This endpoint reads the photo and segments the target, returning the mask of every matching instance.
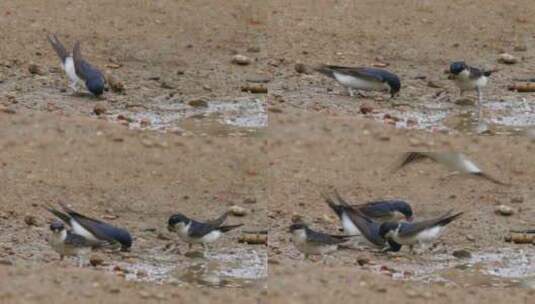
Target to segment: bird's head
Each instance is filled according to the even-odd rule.
[[[61,233],[61,232],[65,230],[65,227],[63,223],[58,221],[56,221],[51,224],[50,225],[50,230],[55,234]]]
[[[105,87],[105,83],[102,77],[98,76],[100,77],[97,77],[91,78],[86,81],[86,86],[89,91],[97,97],[103,94]]]
[[[407,203],[403,201],[399,201],[394,204],[395,209],[404,216],[406,220],[410,222],[413,221],[414,217],[413,211],[410,205]]]
[[[171,216],[168,221],[168,230],[171,231],[175,231],[186,226],[190,223],[191,220],[184,215],[180,213],[178,213]]]
[[[450,64],[450,67],[449,72],[454,75],[458,75],[466,69],[467,69],[467,66],[465,62],[464,61],[460,61],[458,62],[454,62]]]

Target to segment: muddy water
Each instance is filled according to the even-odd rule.
[[[216,287],[255,287],[266,288],[267,266],[267,256],[265,251],[257,248],[240,248],[223,249],[205,254],[201,252],[189,252],[185,260],[179,260],[176,254],[159,252],[153,252],[142,255],[133,263],[121,262],[106,267],[110,271],[114,271],[117,266],[126,271],[126,280],[152,282],[162,284],[172,284],[176,285],[189,284]]]
[[[373,271],[383,273],[387,272],[395,279],[442,283],[446,285],[452,285],[466,287],[508,287],[523,286],[527,284],[531,284],[535,274],[535,250],[532,246],[528,246],[495,249],[485,251],[473,252],[471,258],[459,259],[449,254],[435,254],[429,257],[421,256],[412,256],[407,260],[392,262],[383,266],[376,265],[372,267]]]
[[[264,97],[259,96],[252,98],[243,98],[232,100],[217,100],[207,101],[196,108],[182,102],[178,102],[174,103],[165,101],[148,106],[144,106],[142,110],[131,110],[127,109],[111,111],[109,114],[109,119],[114,119],[119,115],[126,117],[130,120],[129,127],[135,129],[142,129],[160,131],[171,131],[194,135],[242,135],[256,132],[258,130],[267,127],[268,120]]]
[[[457,132],[468,133],[476,132],[477,122],[477,108],[474,106],[460,106],[450,102],[427,102],[422,104],[412,105],[402,110],[395,107],[383,113],[372,115],[376,120],[384,120],[384,114],[387,113],[391,116],[397,118],[395,124],[398,128],[421,129],[436,132],[444,132],[453,133]],[[482,104],[483,114],[483,121],[490,126],[493,134],[515,135],[535,126],[535,106],[532,101],[526,98],[521,98],[517,100],[487,101]]]

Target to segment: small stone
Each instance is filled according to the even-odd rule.
[[[310,74],[312,73],[312,70],[306,65],[302,63],[298,63],[296,64],[295,65],[295,70],[297,73]]]
[[[7,266],[11,266],[14,264],[11,261],[3,259],[0,259],[0,265]]]
[[[232,56],[232,63],[234,63],[238,65],[247,65],[251,64],[252,60],[249,57],[239,54]]]
[[[261,47],[253,46],[251,48],[250,46],[247,50],[247,52],[254,53],[259,53],[261,49],[259,48]]]
[[[24,218],[24,222],[29,226],[40,226],[40,225],[36,217],[32,215],[26,215]]]
[[[371,105],[367,104],[366,104],[365,103],[360,106],[360,112],[363,114],[367,114],[373,112],[373,107]]]
[[[304,217],[302,215],[298,214],[296,214],[294,213],[291,218],[291,222],[294,223],[300,223],[304,222]]]
[[[496,213],[500,215],[507,216],[513,215],[514,214],[514,210],[510,206],[504,205],[503,204],[496,207],[495,212]]]
[[[514,64],[518,62],[518,59],[512,55],[507,53],[501,53],[498,58],[498,62],[506,64]]]
[[[111,73],[106,73],[106,80],[111,90],[116,93],[122,93],[125,91],[125,87],[123,82]]]
[[[460,98],[456,100],[455,99],[455,104],[463,106],[474,106],[476,104],[476,100],[472,98],[466,97],[462,97],[464,98]]]
[[[102,103],[97,103],[94,107],[93,112],[97,115],[101,115],[106,113],[107,111],[107,109],[106,104]]]
[[[177,87],[174,84],[167,80],[162,80],[160,83],[160,87],[166,89],[174,89]]]
[[[208,103],[205,100],[201,99],[195,99],[188,101],[187,104],[193,107],[197,108],[204,107],[208,107]]]
[[[370,259],[366,257],[357,257],[357,260],[356,260],[359,265],[362,266],[366,265],[370,263]]]
[[[139,278],[144,278],[148,276],[148,273],[144,270],[141,269],[137,271],[136,276]]]
[[[243,200],[243,204],[256,204],[257,202],[258,201],[254,198],[247,198]]]
[[[452,255],[457,258],[462,259],[467,259],[472,257],[470,256],[472,256],[470,251],[463,249],[459,249],[461,250],[457,250],[453,251]]]
[[[46,75],[46,71],[40,66],[36,64],[33,63],[28,66],[28,71],[32,74],[38,75],[41,76]]]
[[[150,119],[146,118],[142,118],[140,121],[140,126],[143,127],[147,127],[151,125],[151,123]]]
[[[232,215],[237,216],[245,216],[247,214],[247,210],[244,208],[237,205],[234,205],[230,207],[229,210],[230,211]]]
[[[100,266],[104,264],[104,260],[101,256],[97,255],[92,255],[89,260],[90,264],[95,267]]]

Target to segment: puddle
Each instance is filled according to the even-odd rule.
[[[141,129],[159,131],[188,132],[196,134],[206,134],[215,135],[212,133],[225,134],[232,134],[241,135],[255,132],[259,129],[267,127],[268,119],[265,100],[262,98],[241,98],[234,100],[218,100],[206,102],[206,106],[193,107],[185,103],[181,102],[172,103],[164,101],[148,106],[130,107],[133,109],[119,110],[110,112],[109,116],[114,119],[119,115],[127,117],[130,122],[129,127],[133,129]]]
[[[475,106],[462,106],[456,105],[452,102],[429,102],[422,104],[418,104],[402,110],[394,108],[372,116],[378,120],[384,120],[384,115],[387,114],[398,119],[395,124],[397,128],[421,129],[433,132],[475,132],[477,126]],[[520,100],[488,101],[482,103],[484,120],[496,134],[517,135],[529,128],[535,126],[535,106],[530,103],[525,97]]]
[[[434,254],[429,260],[424,258],[400,262],[399,261],[387,265],[388,269],[394,269],[391,276],[396,279],[407,280],[413,280],[425,282],[437,282],[452,285],[467,287],[505,287],[522,286],[535,277],[535,250],[528,248],[503,248],[495,251],[485,251],[472,253],[472,257],[465,259],[458,259],[449,254]],[[375,266],[374,270],[379,272],[384,271],[380,266]]]
[[[259,250],[252,248],[234,248],[210,253],[205,258],[201,253],[192,255],[188,258],[179,257],[175,254],[168,254],[158,253],[141,255],[140,260],[135,263],[120,262],[109,266],[107,270],[114,271],[118,267],[124,271],[127,280],[150,282],[161,284],[173,284],[177,285],[186,284],[215,287],[256,287],[265,288],[267,273],[267,254],[265,250]]]

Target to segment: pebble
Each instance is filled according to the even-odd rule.
[[[452,255],[457,258],[462,259],[467,259],[472,257],[471,252],[465,249],[459,249],[461,250],[457,250],[453,251]]]
[[[302,63],[296,63],[295,66],[295,71],[298,73],[307,74],[311,74],[312,72],[312,70],[306,65]]]
[[[112,74],[110,73],[106,73],[106,80],[111,90],[116,93],[122,93],[125,91],[125,87],[123,82]]]
[[[24,222],[29,226],[40,226],[40,225],[36,217],[32,215],[26,215],[24,218]]]
[[[254,53],[259,53],[261,49],[259,48],[261,47],[252,46],[254,47],[249,47],[247,50],[247,52]]]
[[[98,266],[99,266],[104,264],[104,260],[101,256],[97,255],[92,255],[89,260],[90,264],[95,267]]]
[[[373,112],[373,107],[370,105],[365,103],[360,106],[360,112],[363,114],[367,114]]]
[[[249,84],[241,87],[241,91],[244,92],[249,92],[255,94],[263,94],[268,93],[268,89],[267,87],[260,84],[250,85]]]
[[[201,99],[195,99],[188,101],[187,104],[193,107],[197,108],[204,107],[208,107],[208,103],[205,100]]]
[[[510,54],[506,53],[501,53],[498,58],[498,62],[506,64],[514,64],[518,62],[518,59],[514,56]]]
[[[246,198],[243,200],[243,204],[256,204],[257,202],[258,201],[254,198]]]
[[[443,87],[440,83],[430,80],[427,82],[427,86],[431,88],[443,88]]]
[[[235,216],[245,216],[247,214],[247,210],[244,208],[237,205],[234,205],[229,208],[230,213]]]
[[[6,107],[7,106],[1,105],[0,106],[0,112],[8,114],[14,114],[17,112],[14,109]]]
[[[33,63],[28,66],[28,70],[31,74],[43,76],[44,75],[46,75],[46,71],[40,66],[36,64]]]
[[[370,259],[366,257],[357,257],[357,258],[356,262],[361,266],[362,266],[366,265],[370,263]]]
[[[2,259],[0,261],[0,265],[8,266],[12,266],[14,264],[11,261]]]
[[[101,115],[106,113],[107,112],[107,108],[105,104],[103,103],[97,103],[94,107],[93,112],[97,115]]]
[[[144,270],[141,269],[137,271],[136,276],[139,278],[144,278],[148,276],[148,273]]]
[[[496,207],[495,212],[496,213],[500,215],[507,216],[513,215],[514,213],[514,211],[512,207],[505,205],[504,206],[503,204]]]
[[[474,106],[476,104],[476,100],[472,98],[466,97],[462,98],[460,98],[456,100],[455,99],[455,104],[463,106]]]
[[[232,63],[234,63],[238,65],[247,65],[251,64],[252,60],[249,57],[239,54],[232,56]]]

